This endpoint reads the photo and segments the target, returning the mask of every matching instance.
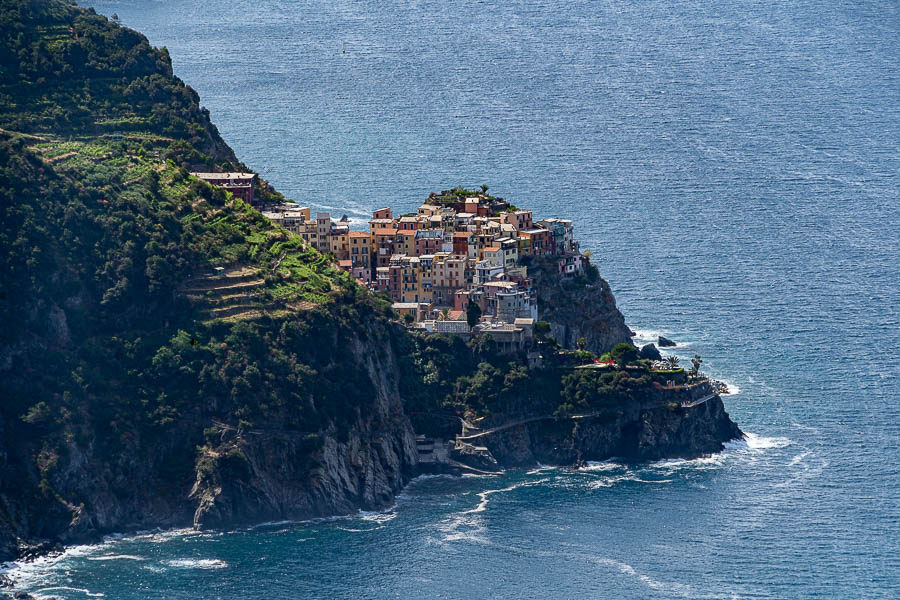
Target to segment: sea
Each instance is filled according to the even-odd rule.
[[[84,2],[170,50],[176,74],[196,89],[224,137],[244,162],[296,201],[362,226],[373,208],[415,209],[432,190],[488,184],[491,192],[540,215],[573,218],[577,237],[611,287],[640,343],[665,335],[678,343],[666,352],[688,359],[700,353],[705,371],[729,384],[726,409],[748,435],[714,456],[639,464],[597,463],[578,471],[543,466],[492,477],[419,477],[385,511],[300,523],[269,523],[228,532],[151,531],[69,549],[64,555],[6,567],[20,587],[40,598],[83,599],[505,598],[750,599],[813,598],[900,598],[900,359],[894,355],[900,336],[900,6],[895,0],[534,1],[91,0]]]

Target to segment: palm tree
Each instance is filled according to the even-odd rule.
[[[449,313],[449,307],[446,307],[442,309],[440,313],[439,320],[443,321],[447,320]]]
[[[680,360],[679,357],[672,355],[674,356],[669,356],[666,360],[670,369],[673,370],[678,369]]]

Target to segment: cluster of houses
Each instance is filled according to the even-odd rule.
[[[425,203],[413,214],[395,216],[389,207],[374,211],[366,231],[351,231],[348,219],[333,220],[330,213],[317,212],[314,219],[310,208],[293,205],[280,205],[263,212],[271,221],[300,236],[319,251],[333,253],[340,266],[373,291],[386,293],[393,300],[395,309],[430,331],[465,333],[470,331],[467,321],[467,309],[472,302],[481,309],[480,327],[486,330],[503,331],[504,325],[519,329],[532,325],[538,319],[537,304],[523,256],[543,256],[553,260],[563,278],[582,272],[587,260],[580,252],[570,220],[554,218],[535,220],[531,211],[514,209],[504,201],[481,195],[468,197],[452,203]]]
[[[557,266],[561,278],[571,277],[581,273],[589,260],[580,253],[571,220],[552,218],[535,220],[531,210],[518,210],[507,202],[484,194],[460,196],[445,192],[432,196],[413,213],[395,216],[389,207],[374,211],[366,231],[351,231],[349,219],[334,220],[328,212],[312,213],[310,208],[292,204],[261,207],[266,218],[300,237],[320,252],[333,254],[339,266],[374,292],[383,292],[393,300],[393,308],[426,330],[467,336],[482,332],[492,336],[502,351],[528,346],[538,314],[537,302],[527,270],[528,257],[544,257]],[[237,174],[203,174],[196,175],[231,192],[244,190],[245,180]],[[480,318],[475,327],[469,327],[468,308],[476,304]]]

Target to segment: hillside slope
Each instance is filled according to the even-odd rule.
[[[95,540],[100,534],[162,526],[220,526],[278,518],[304,518],[385,506],[417,470],[414,431],[451,436],[463,415],[498,421],[529,410],[565,415],[595,403],[635,402],[631,390],[651,384],[649,374],[607,373],[592,379],[565,369],[527,369],[524,356],[500,356],[484,336],[468,344],[455,337],[429,336],[404,328],[385,299],[367,292],[324,257],[238,199],[189,176],[189,169],[244,170],[189,87],[173,76],[167,52],[151,48],[144,37],[64,0],[0,0],[0,319],[0,560],[46,551],[56,544]],[[591,337],[591,346],[608,347],[622,337],[623,322],[606,285],[578,288],[578,283],[562,291],[583,298],[582,312],[600,295],[604,313],[590,325],[610,335]],[[281,197],[263,181],[259,194],[268,200]],[[665,453],[693,452],[675,444]],[[728,432],[716,423],[697,426]]]
[[[387,304],[362,290],[328,260],[229,195],[188,176],[186,168],[243,169],[199,105],[196,94],[173,76],[167,52],[151,49],[144,37],[63,1],[22,2],[3,0],[0,96],[0,176],[2,281],[0,355],[3,401],[0,405],[0,559],[27,552],[24,540],[77,541],[113,530],[170,524],[231,522],[274,515],[313,516],[384,504],[404,484],[415,461],[412,432],[395,387],[383,374],[396,370],[391,344],[397,333]]]

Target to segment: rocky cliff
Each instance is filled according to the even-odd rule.
[[[647,461],[668,458],[693,458],[723,450],[725,442],[744,435],[729,417],[719,396],[693,407],[683,409],[680,404],[681,395],[660,392],[638,397],[592,416],[583,418],[556,418],[528,423],[478,438],[502,466],[529,466],[538,463],[552,465],[576,465],[588,461],[600,461],[612,458],[634,461]],[[692,395],[706,394],[710,390],[697,390]]]
[[[47,551],[57,544],[91,541],[106,533],[179,526],[219,527],[275,519],[298,519],[384,507],[417,470],[411,414],[458,423],[457,413],[501,411],[528,402],[554,409],[560,405],[560,376],[551,368],[537,375],[515,357],[495,355],[489,346],[410,332],[398,324],[386,301],[364,291],[328,259],[265,220],[258,211],[189,176],[187,168],[241,169],[192,90],[173,77],[167,52],[150,48],[145,38],[63,0],[28,3],[0,0],[3,29],[0,52],[5,68],[0,74],[0,271],[2,276],[0,350],[0,560]],[[738,432],[717,401],[684,411],[635,402],[595,420],[549,420],[505,431],[488,441],[503,464],[570,463],[613,455],[643,459],[714,451]],[[550,267],[533,269],[542,311],[560,342],[570,347],[581,337],[598,353],[629,337],[608,284],[593,269],[577,280],[562,281]]]
[[[529,273],[533,279],[535,292],[538,298],[539,318],[550,323],[552,336],[565,348],[574,349],[579,338],[585,338],[587,349],[599,355],[622,342],[631,342],[630,329],[626,326],[624,317],[617,307],[615,299],[608,282],[599,276],[595,266],[589,266],[584,276],[569,279],[560,277],[555,262],[548,260],[536,260],[529,265]]]
[[[332,425],[322,433],[310,434],[284,431],[276,426],[255,428],[242,431],[221,428],[210,445],[202,449],[198,458],[195,482],[188,496],[194,509],[193,524],[199,527],[223,527],[244,522],[259,522],[270,519],[299,519],[347,513],[360,509],[376,509],[388,505],[414,472],[418,460],[412,428],[400,401],[396,383],[399,379],[397,358],[390,348],[377,347],[357,339],[344,342],[346,351],[353,356],[351,364],[365,373],[374,385],[374,394],[351,422]]]

